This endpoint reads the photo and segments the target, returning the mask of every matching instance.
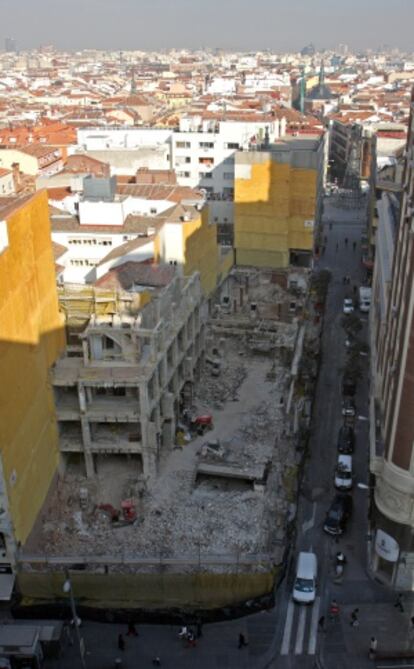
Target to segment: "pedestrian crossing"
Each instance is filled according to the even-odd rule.
[[[320,605],[320,597],[317,597],[312,606],[295,604],[291,599],[288,605],[280,653],[282,655],[287,655],[291,654],[298,655],[305,654],[314,655],[316,651]]]

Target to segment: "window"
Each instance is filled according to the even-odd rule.
[[[225,148],[231,150],[238,150],[239,148],[239,143],[231,142],[225,144]]]
[[[224,172],[223,175],[224,180],[233,180],[234,178],[234,174],[231,172]]]
[[[199,144],[199,148],[204,149],[213,149],[214,147],[214,142],[200,142]]]
[[[200,172],[199,174],[199,178],[202,179],[212,179],[212,175],[213,176],[211,172]]]
[[[178,141],[176,144],[176,148],[179,149],[187,149],[191,148],[191,143],[187,141]]]
[[[228,156],[228,157],[224,159],[223,164],[230,165],[234,165],[234,157],[232,156]]]
[[[157,213],[157,209],[155,208],[150,208],[150,214],[152,215],[156,215]]]
[[[213,158],[209,157],[199,157],[199,164],[210,166],[213,166],[214,162]]]
[[[184,171],[185,172],[180,171],[178,172],[177,173],[177,177],[188,178],[190,177],[190,172]]]

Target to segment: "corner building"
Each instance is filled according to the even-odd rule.
[[[376,478],[374,491],[373,526],[373,540],[371,558],[371,565],[378,578],[400,590],[412,590],[414,586],[414,97],[413,93],[403,184],[403,195],[400,218],[396,235],[391,282],[386,307],[385,326],[375,327],[380,309],[380,293],[375,283],[378,272],[374,274],[374,298],[371,315],[373,338],[372,372],[373,380],[371,403],[370,468]]]

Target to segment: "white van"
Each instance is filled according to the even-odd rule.
[[[317,571],[317,558],[315,554],[311,552],[300,552],[298,557],[295,581],[293,589],[293,601],[300,603],[312,603],[315,599],[316,593]]]
[[[337,466],[336,464],[335,473],[334,484],[336,488],[340,490],[347,491],[351,489],[353,484],[352,471],[352,455],[342,455],[342,454],[338,456]]]

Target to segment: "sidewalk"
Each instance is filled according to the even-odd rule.
[[[115,666],[115,659],[119,657],[123,660],[122,668],[127,669],[137,669],[137,667],[151,667],[154,656],[159,656],[163,667],[186,669],[223,669],[227,668],[254,669],[264,669],[270,658],[269,651],[274,635],[274,614],[265,612],[228,622],[214,623],[203,626],[203,636],[198,640],[195,648],[187,648],[178,637],[180,627],[164,625],[137,625],[138,637],[126,636],[127,626],[86,622],[80,630],[85,642],[86,652],[85,660],[87,669],[109,669]],[[45,664],[45,669],[74,669],[80,665],[79,654],[75,637],[73,647],[66,643],[61,656],[58,660],[48,660]],[[238,650],[238,641],[239,633],[243,633],[250,644],[245,648]],[[118,651],[117,642],[120,632],[125,638],[125,651]]]
[[[320,640],[321,644],[321,657],[325,669],[347,669],[351,666],[356,669],[374,668],[374,662],[368,658],[370,638],[374,636],[378,641],[378,652],[403,652],[414,648],[414,631],[411,631],[410,619],[414,612],[414,599],[406,600],[404,606],[404,613],[400,613],[394,606],[395,596],[391,602],[383,603],[364,603],[341,606],[340,622],[328,621],[326,631]],[[350,626],[351,613],[355,608],[359,609],[358,617],[359,627]]]

